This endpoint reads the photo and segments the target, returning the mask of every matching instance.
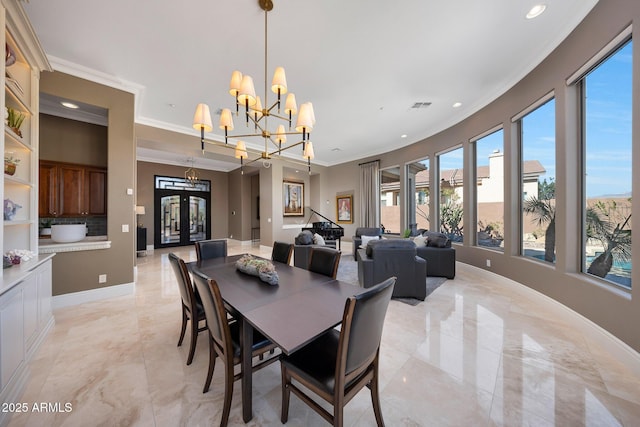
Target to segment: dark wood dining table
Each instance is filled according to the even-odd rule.
[[[253,276],[237,271],[235,263],[243,255],[236,255],[188,263],[189,268],[193,271],[197,271],[216,281],[220,289],[223,300],[235,317],[241,321],[241,345],[243,350],[251,348],[254,327],[279,347],[284,354],[291,354],[323,333],[340,324],[343,314],[345,302],[348,297],[363,292],[363,288],[303,269],[277,262],[273,262],[279,277],[279,285],[270,285]],[[252,360],[251,351],[241,351],[243,420],[248,423],[252,418]]]

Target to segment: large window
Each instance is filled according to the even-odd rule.
[[[501,129],[474,141],[475,148],[476,186],[477,241],[477,245],[503,251],[504,229],[504,157],[503,153],[504,133]]]
[[[463,238],[463,193],[464,189],[463,156],[463,149],[459,148],[452,151],[438,155],[439,174],[440,184],[439,216],[441,232],[446,233],[453,242],[462,242]]]
[[[551,98],[521,118],[518,123],[520,131],[521,149],[521,192],[522,201],[521,224],[521,254],[539,260],[555,263],[555,216],[556,210],[555,187],[555,99]]]
[[[400,168],[395,167],[391,168],[380,170],[380,215],[381,223],[384,227],[386,233],[402,233],[400,222],[401,217],[400,212]]]
[[[407,220],[410,228],[422,229],[429,230],[430,224],[430,218],[429,205],[430,197],[429,174],[429,160],[426,159],[406,165],[407,199]]]
[[[631,246],[632,136],[632,42],[628,41],[580,80],[583,108],[584,210],[583,223],[583,271],[627,288],[631,288],[631,271],[632,267]]]

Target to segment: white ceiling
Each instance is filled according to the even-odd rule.
[[[449,1],[425,0],[377,1],[363,0],[274,0],[274,9],[268,15],[268,83],[276,66],[285,66],[289,90],[295,93],[298,103],[312,101],[317,121],[312,134],[317,164],[332,165],[382,153],[416,142],[447,128],[479,110],[515,84],[545,58],[587,14],[598,0],[465,0]],[[212,113],[221,108],[233,108],[234,100],[228,93],[229,78],[235,68],[254,77],[257,94],[264,96],[264,14],[256,0],[192,0],[185,2],[161,0],[31,0],[23,5],[54,69],[136,93],[136,123],[197,136],[191,125],[197,102],[209,103]],[[138,154],[142,158],[163,162],[197,153],[199,144],[194,138],[193,147],[163,145],[164,157],[153,146],[153,141],[145,141]],[[237,167],[235,159],[195,160],[198,165],[216,160],[215,169],[226,170]],[[525,19],[526,12],[539,1],[547,3],[546,12],[534,20]],[[214,114],[214,131],[206,138],[223,140]],[[263,142],[258,138],[246,141],[261,150]],[[410,108],[419,101],[432,103],[423,109]],[[235,119],[236,130],[244,132],[242,117]],[[462,107],[452,108],[454,102],[462,102]],[[269,91],[270,103],[276,97]]]

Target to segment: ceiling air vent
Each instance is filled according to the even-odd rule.
[[[421,109],[429,107],[432,103],[430,102],[416,102],[409,108],[414,109]]]

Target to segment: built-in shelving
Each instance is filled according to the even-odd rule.
[[[3,254],[15,249],[20,249],[38,253],[38,167],[39,77],[41,71],[52,71],[19,0],[3,0],[0,6],[0,20],[4,31],[0,33],[0,38],[15,55],[15,63],[1,65],[4,72],[0,72],[0,87],[4,86],[4,97],[0,97],[0,111],[5,114],[7,106],[26,115],[19,133],[8,127],[5,120],[4,132],[0,132],[0,146],[5,155],[18,160],[14,174],[0,174],[0,197],[6,206],[8,200],[20,206],[11,218],[3,215],[0,239]],[[25,379],[28,375],[28,363],[53,323],[52,309],[52,261],[53,253],[45,256],[37,256],[1,271],[0,276],[0,402],[15,402],[20,396]],[[0,413],[0,425],[5,425],[11,413]]]

